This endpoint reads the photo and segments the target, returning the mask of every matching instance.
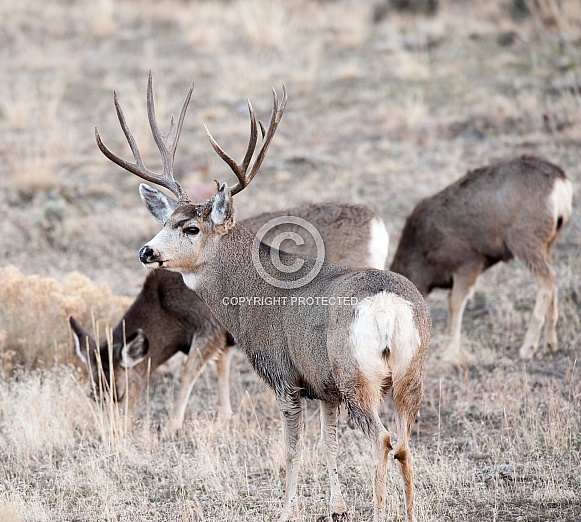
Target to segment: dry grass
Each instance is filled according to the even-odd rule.
[[[249,96],[260,119],[269,118],[271,86],[288,85],[289,106],[258,180],[236,199],[240,217],[310,201],[335,199],[368,203],[383,215],[395,247],[405,218],[417,201],[450,183],[470,168],[522,153],[538,153],[565,167],[578,195],[581,186],[580,9],[577,0],[530,1],[531,17],[513,21],[504,2],[460,2],[444,0],[433,18],[392,12],[379,24],[372,24],[372,3],[263,0],[204,1],[146,0],[57,1],[41,4],[25,0],[0,6],[0,156],[0,238],[0,517],[1,521],[272,520],[281,507],[284,475],[281,426],[274,398],[237,354],[232,375],[237,416],[226,428],[215,421],[215,374],[212,367],[197,381],[182,437],[172,441],[157,429],[165,424],[176,391],[177,375],[154,376],[137,425],[131,427],[111,405],[102,410],[83,396],[83,374],[74,368],[66,316],[73,312],[86,324],[116,322],[140,286],[144,275],[137,262],[137,249],[159,229],[138,201],[137,180],[107,162],[95,148],[93,130],[96,124],[108,147],[129,154],[113,110],[112,92],[115,88],[148,166],[159,168],[159,159],[147,125],[145,106],[146,71],[153,69],[158,120],[166,125],[193,79],[197,83],[176,159],[176,173],[194,199],[205,199],[212,179],[232,179],[205,139],[202,121],[234,157],[242,157],[249,136],[245,100]],[[517,357],[537,289],[523,266],[516,262],[494,267],[483,276],[464,317],[465,341],[478,362],[470,371],[454,373],[439,362],[446,311],[446,293],[429,296],[435,332],[426,367],[426,399],[412,441],[416,467],[419,521],[580,521],[581,392],[578,365],[581,325],[581,221],[576,209],[554,252],[560,294],[559,353],[522,364]],[[371,519],[371,453],[362,435],[345,427],[340,438],[340,469],[352,520]],[[309,403],[300,484],[303,522],[324,514],[329,489],[318,434],[318,411]],[[393,520],[403,520],[403,503],[398,473],[391,471],[389,508]],[[382,414],[389,424],[389,405]]]

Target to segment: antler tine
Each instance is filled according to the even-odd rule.
[[[251,133],[248,147],[243,161],[241,167],[245,175],[255,150],[257,142],[257,127],[255,114],[253,108],[249,99],[247,101],[248,107],[251,123]]]
[[[239,183],[243,183],[244,179],[244,173],[241,171],[239,166],[234,159],[225,152],[216,141],[211,134],[209,130],[205,124],[203,124],[206,134],[212,146],[219,156],[224,160],[234,173],[238,179]]]
[[[248,107],[251,124],[250,137],[249,142],[245,156],[241,164],[237,164],[235,160],[223,150],[212,136],[205,124],[204,127],[209,140],[214,149],[218,154],[230,167],[239,181],[235,188],[241,185],[243,188],[246,184],[246,172],[254,153],[257,141],[257,127],[255,114],[249,99],[248,101]]]
[[[161,175],[152,171],[145,166],[135,140],[126,122],[122,109],[114,91],[114,101],[119,121],[135,159],[135,164],[121,158],[112,152],[103,144],[97,128],[95,128],[95,135],[98,146],[101,151],[108,159],[143,179],[168,189],[182,201],[188,201],[187,194],[173,177],[173,165],[174,157],[186,112],[192,93],[194,85],[192,83],[181,109],[177,125],[176,125],[172,114],[169,133],[165,138],[160,131],[155,119],[155,112],[153,104],[152,77],[150,70],[148,85],[147,100],[149,121],[154,138],[162,157],[163,171]]]
[[[177,125],[175,123],[173,114],[171,115],[169,132],[165,137],[160,130],[155,117],[155,109],[153,96],[152,77],[151,69],[149,73],[147,92],[147,101],[148,117],[153,137],[162,157],[163,171],[162,178],[167,180],[168,188],[181,200],[188,200],[187,194],[175,180],[173,176],[173,168],[174,158],[182,128],[183,123],[193,90],[194,84],[192,83],[181,108]]]
[[[284,112],[287,104],[287,93],[285,83],[282,84],[283,96],[279,106],[277,94],[273,87],[273,107],[268,129],[265,136],[263,124],[260,123],[261,129],[263,136],[263,143],[255,162],[250,173],[245,177],[245,185],[235,192],[235,189],[237,189],[238,185],[232,189],[231,194],[234,195],[250,183],[258,171],[266,155],[269,146]]]
[[[258,121],[262,133],[263,143],[256,160],[251,170],[250,174],[246,174],[256,147],[257,139],[257,121],[250,100],[248,100],[248,106],[251,123],[251,130],[249,144],[244,159],[240,165],[220,147],[209,131],[204,123],[204,127],[209,140],[212,146],[217,153],[230,167],[238,179],[238,183],[231,188],[231,195],[235,195],[244,189],[252,180],[258,171],[263,161],[270,143],[286,107],[287,99],[287,93],[285,84],[283,82],[283,99],[279,105],[278,98],[275,90],[273,87],[273,106],[268,131],[266,134],[262,122]]]
[[[155,174],[147,169],[144,164],[134,138],[127,124],[122,110],[118,102],[117,95],[114,90],[114,102],[119,120],[123,131],[129,144],[135,159],[137,163],[133,164],[121,158],[108,149],[103,143],[98,131],[98,127],[95,127],[95,136],[98,146],[101,151],[108,159],[129,171],[141,177],[146,176],[155,176]]]

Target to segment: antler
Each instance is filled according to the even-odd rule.
[[[173,168],[174,158],[184,119],[194,86],[193,82],[183,103],[176,125],[172,114],[168,133],[165,137],[161,132],[156,121],[152,85],[152,74],[150,70],[147,91],[147,101],[148,117],[153,137],[161,154],[163,166],[163,174],[158,174],[148,169],[144,163],[134,138],[127,124],[122,110],[118,102],[116,92],[114,92],[114,103],[120,123],[136,162],[132,163],[121,158],[112,152],[103,144],[97,128],[95,128],[95,137],[100,150],[108,159],[143,179],[166,188],[178,197],[178,201],[189,201],[187,194],[175,180],[173,176]]]
[[[287,101],[287,93],[285,83],[282,84],[283,96],[279,105],[277,94],[273,87],[273,107],[268,129],[266,133],[261,121],[258,122],[262,133],[263,143],[261,148],[249,174],[246,174],[251,160],[255,150],[257,141],[257,127],[255,115],[249,99],[248,106],[251,123],[251,128],[249,144],[244,158],[241,164],[238,165],[235,160],[222,149],[211,135],[205,124],[203,124],[210,142],[217,153],[230,167],[238,179],[238,183],[230,190],[232,196],[243,190],[252,180],[260,168],[272,139],[275,133],[286,107]]]

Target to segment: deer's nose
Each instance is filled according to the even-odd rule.
[[[139,255],[140,261],[144,264],[146,264],[152,262],[155,254],[153,248],[147,245],[146,245],[140,249]]]

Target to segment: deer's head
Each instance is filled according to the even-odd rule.
[[[246,187],[258,172],[285,109],[287,100],[286,88],[283,83],[283,96],[280,102],[273,88],[273,107],[268,130],[256,118],[249,100],[248,105],[251,126],[249,143],[243,162],[238,164],[221,148],[205,127],[210,142],[217,153],[230,167],[238,179],[238,183],[230,189],[226,183],[217,183],[217,192],[210,200],[202,204],[194,204],[190,202],[187,194],[173,177],[173,162],[182,126],[193,89],[193,83],[189,90],[176,123],[172,114],[169,132],[164,136],[157,125],[153,100],[152,77],[150,72],[147,91],[148,117],[153,136],[161,154],[163,165],[163,174],[156,174],[146,167],[115,95],[114,102],[120,123],[134,156],[135,163],[130,163],[111,152],[103,143],[96,128],[96,139],[100,149],[110,160],[143,179],[165,188],[172,192],[178,199],[173,199],[162,192],[145,184],[140,185],[140,194],[148,210],[164,228],[140,250],[140,261],[149,268],[163,268],[189,274],[197,272],[206,262],[218,241],[231,230],[235,223],[232,197]],[[263,142],[249,173],[248,171],[257,145],[259,125],[262,133]]]
[[[147,358],[149,340],[141,328],[130,334],[124,340],[114,339],[111,345],[107,340],[99,346],[93,337],[74,317],[70,317],[70,322],[76,353],[85,366],[89,377],[87,385],[87,394],[95,399],[110,397],[114,400],[122,402],[126,400],[133,404],[142,388],[135,382],[135,376],[126,372]]]

